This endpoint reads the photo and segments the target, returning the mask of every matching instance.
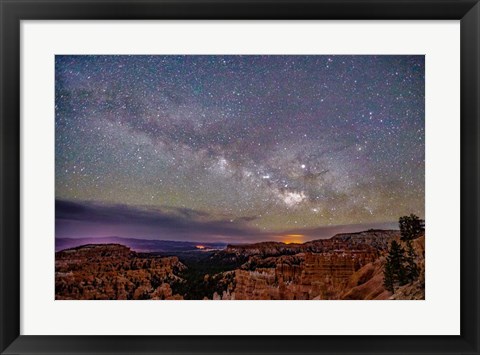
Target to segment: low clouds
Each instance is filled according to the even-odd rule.
[[[154,237],[158,239],[164,238],[192,236],[196,239],[204,237],[213,237],[218,236],[245,237],[256,236],[259,232],[247,226],[246,223],[252,221],[256,217],[248,217],[233,219],[216,219],[207,213],[186,208],[164,207],[138,207],[116,204],[104,204],[88,202],[76,202],[65,200],[56,200],[56,212],[57,230],[66,235],[75,236],[75,227],[78,223],[90,225],[91,229],[96,231],[101,230],[108,226],[120,231],[131,231],[140,230],[143,237]]]
[[[185,208],[165,207],[157,208],[107,204],[102,204],[90,202],[76,202],[65,200],[56,200],[56,238],[81,238],[114,236],[163,240],[175,240],[213,242],[217,241],[237,243],[271,240],[282,241],[287,235],[300,234],[306,237],[304,241],[331,237],[337,233],[352,232],[372,228],[395,228],[395,223],[382,223],[363,225],[332,226],[315,228],[301,228],[275,232],[267,232],[250,226],[249,223],[256,220],[257,216],[249,216],[232,219],[216,219],[212,216],[202,212]]]

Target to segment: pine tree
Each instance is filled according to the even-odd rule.
[[[401,241],[407,241],[412,240],[418,237],[424,230],[424,221],[414,214],[410,214],[410,216],[406,216],[400,217],[399,222],[400,231],[401,235]]]
[[[418,278],[420,273],[420,269],[416,263],[416,254],[414,250],[412,240],[418,237],[424,230],[424,221],[412,213],[410,216],[404,216],[399,219],[399,223],[401,235],[401,240],[406,244],[406,251],[400,243],[395,240],[391,242],[390,246],[384,267],[384,288],[394,294],[396,285],[401,286],[412,282]]]
[[[384,269],[384,280],[383,284],[386,290],[390,291],[392,293],[396,292],[395,291],[395,280],[392,265],[388,260],[385,262]]]
[[[403,285],[408,282],[405,264],[405,251],[397,241],[393,240],[391,243],[389,253],[387,257],[387,262],[391,265],[394,282],[398,282],[399,285]]]
[[[400,217],[399,221],[399,225],[401,234],[401,240],[406,243],[407,250],[407,254],[405,258],[405,283],[412,282],[418,278],[420,271],[418,266],[415,262],[416,256],[413,246],[412,240],[418,237],[424,230],[424,221],[414,214],[410,214],[410,216],[406,216]]]
[[[420,272],[420,270],[418,266],[415,261],[416,257],[416,254],[413,248],[413,244],[411,240],[406,241],[407,247],[406,268],[406,277],[408,281],[408,282],[412,282],[416,280],[419,276]]]

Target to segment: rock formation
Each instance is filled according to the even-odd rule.
[[[420,267],[421,274],[419,279],[411,285],[402,286],[393,295],[383,287],[383,267],[388,246],[392,240],[400,240],[399,231],[389,231],[372,230],[358,233],[340,234],[326,240],[318,240],[301,244],[288,245],[281,243],[260,243],[249,245],[231,245],[224,251],[218,253],[229,257],[248,258],[241,268],[235,270],[235,280],[223,295],[215,294],[213,299],[263,300],[362,299],[368,300],[383,299],[424,299],[424,235],[412,242],[417,256],[416,262]]]
[[[175,257],[162,258],[142,255],[132,251],[127,247],[117,244],[106,244],[102,245],[87,245],[65,250],[56,253],[55,270],[55,283],[56,299],[178,299],[179,295],[173,295],[170,284],[184,281],[177,275],[186,267]]]
[[[287,257],[279,257],[274,267],[258,268],[254,270],[236,269],[235,274],[235,287],[228,292],[235,295],[235,299],[241,300],[256,299],[298,300],[319,299],[338,299],[349,279],[359,268],[377,258],[377,252],[352,251],[337,253],[333,252],[327,253],[302,253]],[[268,263],[273,262],[269,259]]]
[[[287,244],[276,242],[268,242],[245,245],[230,245],[224,250],[209,252],[204,259],[198,259],[198,253],[190,260],[201,260],[201,264],[193,262],[188,269],[176,256],[161,257],[148,253],[133,252],[129,247],[118,244],[85,245],[57,252],[55,263],[55,281],[56,299],[152,299],[157,300],[190,299],[237,300],[334,300],[339,299],[356,300],[425,299],[425,239],[424,235],[412,241],[421,276],[412,283],[396,287],[394,295],[383,287],[383,271],[386,253],[392,240],[401,242],[399,231],[370,230],[358,233],[339,234],[329,239],[316,240],[302,244]]]
[[[385,289],[383,283],[383,268],[385,261],[384,255],[373,262],[366,265],[353,274],[350,278],[340,298],[345,299],[361,299],[368,300],[401,299],[405,300],[410,299],[425,299],[425,236],[423,235],[412,241],[416,257],[415,261],[420,269],[420,275],[418,279],[412,283],[399,287],[393,294]]]

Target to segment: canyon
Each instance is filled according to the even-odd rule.
[[[55,270],[55,296],[57,300],[64,299],[68,300],[75,299],[115,299],[119,300],[134,299],[182,299],[183,297],[172,292],[171,285],[183,281],[178,275],[186,268],[176,257],[161,258],[157,257],[143,256],[122,245],[116,244],[105,244],[101,245],[87,245],[61,251],[56,253]]]
[[[393,240],[400,241],[400,232],[395,230],[370,230],[362,232],[336,235],[329,239],[316,240],[300,244],[287,244],[276,242],[267,242],[239,245],[229,245],[222,249],[209,252],[197,251],[177,256],[156,255],[151,253],[139,253],[119,244],[87,245],[56,252],[56,299],[142,299],[267,300],[343,300],[425,299],[425,287],[425,238],[424,233],[413,241],[415,260],[420,269],[420,277],[413,283],[399,287],[393,295],[383,287],[383,268],[389,245]]]

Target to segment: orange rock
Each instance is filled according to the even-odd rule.
[[[165,299],[174,297],[178,298],[178,295],[172,295],[171,286],[164,281],[183,282],[176,274],[186,268],[176,257],[161,258],[133,252],[127,247],[117,244],[103,244],[101,245],[86,245],[62,251],[56,253],[55,268],[55,299]]]

